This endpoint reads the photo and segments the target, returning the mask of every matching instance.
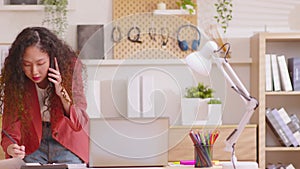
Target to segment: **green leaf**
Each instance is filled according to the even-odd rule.
[[[209,104],[222,104],[222,102],[220,100],[216,99],[210,99],[208,103]]]

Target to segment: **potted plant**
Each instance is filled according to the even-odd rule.
[[[222,102],[218,99],[213,98],[209,100],[207,104],[222,104]]]
[[[182,98],[181,102],[182,124],[185,125],[206,125],[208,121],[209,122],[211,121],[209,118],[210,110],[209,105],[218,105],[216,104],[221,102],[217,99],[213,99],[213,89],[207,86],[206,86],[202,83],[198,83],[198,85],[197,86],[193,86],[186,89],[186,93],[184,98]],[[214,121],[216,120],[211,119]],[[214,110],[211,111],[214,112]]]
[[[222,102],[218,99],[213,98],[209,100],[207,104],[208,104],[208,114],[207,112],[208,118],[206,124],[207,125],[221,125],[222,123]]]
[[[215,6],[217,15],[214,16],[215,20],[216,18],[217,23],[219,23],[225,34],[229,25],[229,23],[232,19],[233,6],[232,1],[233,0],[217,0],[217,2],[213,5]]]
[[[68,4],[68,0],[41,0],[41,4],[45,6],[44,10],[46,14],[42,22],[42,24],[46,26],[50,29],[58,36],[62,38],[64,38],[65,33],[68,27],[67,16],[67,12],[68,12],[67,8]]]
[[[176,4],[177,4],[179,8],[186,10],[191,14],[195,14],[195,12],[196,4],[191,0],[179,0],[181,1],[177,1]]]
[[[197,86],[193,86],[189,88],[186,89],[186,93],[185,97],[188,98],[201,98],[203,99],[208,98],[212,98],[213,96],[213,90],[207,86],[206,86],[202,83],[198,83],[198,85]]]

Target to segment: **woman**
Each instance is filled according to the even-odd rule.
[[[1,101],[3,110],[3,117],[2,124],[3,128],[1,145],[6,154],[6,158],[13,157],[17,157],[24,158],[24,162],[55,163],[77,163],[88,162],[88,116],[86,112],[87,107],[82,79],[82,65],[74,51],[54,34],[47,29],[42,27],[30,27],[24,29],[16,38],[9,50],[8,56],[5,60],[4,67],[2,70],[0,86]]]

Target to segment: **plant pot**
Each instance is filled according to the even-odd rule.
[[[185,5],[186,7],[186,9],[183,9],[183,7],[180,7],[181,10],[185,10],[189,12],[190,8],[193,12],[189,13],[193,15],[196,13],[196,12],[193,6],[189,5]]]
[[[208,115],[208,106],[207,101],[208,103],[209,99],[191,98],[182,98],[181,103],[181,115],[182,125],[205,125],[207,121]]]
[[[222,104],[208,104],[208,119],[206,124],[209,125],[222,125]]]

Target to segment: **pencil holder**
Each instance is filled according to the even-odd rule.
[[[213,149],[213,145],[208,145],[196,144],[195,146],[194,144],[195,167],[197,168],[208,167],[212,167],[212,161]]]

